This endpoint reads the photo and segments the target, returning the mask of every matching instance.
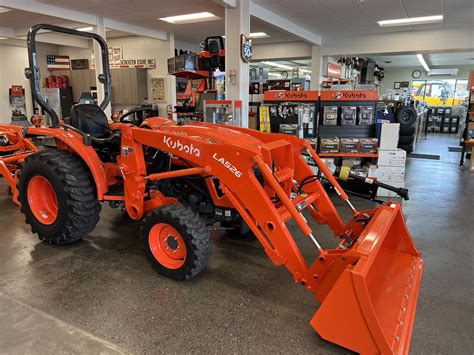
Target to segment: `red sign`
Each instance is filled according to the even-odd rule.
[[[23,96],[23,86],[19,85],[12,85],[11,90],[11,96]]]
[[[378,100],[378,92],[375,90],[326,90],[321,92],[321,100],[328,101],[374,101]]]
[[[264,101],[318,101],[319,91],[292,91],[276,90],[274,91],[266,91],[264,94]]]
[[[332,63],[328,63],[327,66],[327,76],[333,78],[341,78],[342,76],[342,69],[340,65]]]

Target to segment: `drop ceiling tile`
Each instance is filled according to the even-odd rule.
[[[409,17],[418,17],[434,15],[441,14],[443,13],[442,0],[402,0],[404,5],[407,10]]]
[[[372,14],[377,21],[384,20],[401,18],[405,18],[406,14],[400,2],[398,1],[376,0],[365,0],[361,1],[362,5]]]

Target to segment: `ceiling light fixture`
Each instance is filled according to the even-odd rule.
[[[12,10],[4,7],[0,7],[0,13],[3,13],[11,11]]]
[[[266,65],[279,68],[288,70],[292,70],[293,68],[293,67],[285,65],[280,64],[278,63],[267,61],[262,61],[261,63]]]
[[[430,69],[425,60],[422,54],[417,54],[416,57],[417,55],[418,60],[427,72],[431,71],[430,70]]]
[[[381,27],[400,26],[405,25],[420,24],[431,23],[442,22],[443,20],[443,15],[434,15],[432,16],[418,17],[387,20],[378,21],[378,23]]]
[[[201,12],[199,13],[195,13],[183,15],[165,17],[163,18],[157,18],[160,20],[168,22],[174,24],[185,24],[199,22],[215,20],[219,19],[219,17],[209,12]]]
[[[93,31],[93,27],[91,26],[89,27],[84,27],[75,29],[78,31],[85,32],[91,32]]]
[[[0,36],[0,40],[5,40],[9,38],[6,37]]]
[[[266,38],[271,36],[264,32],[253,32],[255,33],[250,33],[249,36],[251,38]]]

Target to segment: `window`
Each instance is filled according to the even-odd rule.
[[[439,79],[437,80],[413,80],[412,83],[411,93],[415,100],[423,100],[427,102],[428,106],[441,106],[460,105],[468,95],[467,84],[467,79]]]

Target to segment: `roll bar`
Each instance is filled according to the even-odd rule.
[[[29,67],[25,69],[25,76],[30,82],[33,99],[50,115],[52,123],[52,127],[59,127],[59,119],[57,114],[48,103],[42,98],[40,90],[40,83],[41,75],[37,60],[36,37],[38,31],[45,30],[83,37],[89,38],[97,41],[101,48],[101,56],[103,73],[98,76],[99,82],[103,84],[105,95],[104,100],[100,103],[100,107],[103,111],[107,107],[111,100],[111,77],[109,63],[107,42],[102,37],[95,33],[85,32],[49,24],[38,24],[31,27],[27,36],[27,47],[28,51]],[[96,61],[98,59],[96,54]]]

